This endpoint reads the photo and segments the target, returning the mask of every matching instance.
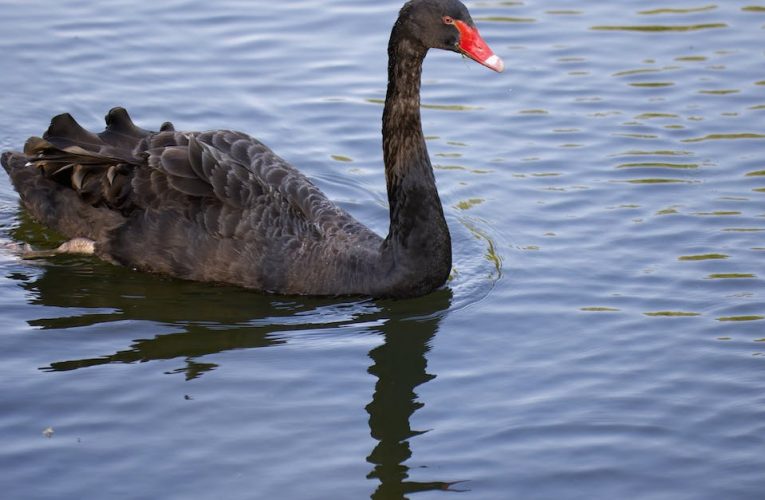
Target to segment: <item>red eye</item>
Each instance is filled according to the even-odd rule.
[[[443,23],[449,25],[450,25],[454,24],[454,20],[452,17],[448,16],[444,16],[442,19]]]

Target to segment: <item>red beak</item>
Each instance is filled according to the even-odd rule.
[[[454,24],[460,32],[460,40],[458,45],[461,52],[477,62],[497,72],[502,72],[504,69],[504,64],[501,58],[494,54],[493,52],[481,37],[477,29],[472,27],[460,20],[456,20]]]

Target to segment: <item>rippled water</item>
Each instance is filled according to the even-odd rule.
[[[8,251],[0,252],[0,490],[9,498],[444,498],[524,498],[757,499],[765,488],[765,69],[765,4],[756,1],[528,2],[469,2],[484,37],[509,66],[502,76],[448,53],[431,53],[424,70],[423,121],[454,242],[455,268],[448,287],[422,299],[402,301],[321,300],[264,296],[243,290],[146,275],[78,256],[21,262]],[[254,134],[317,181],[324,191],[380,233],[388,223],[379,139],[388,36],[398,2],[109,2],[108,6],[82,0],[0,2],[0,148],[20,148],[27,136],[42,133],[51,115],[68,110],[89,128],[99,128],[106,110],[122,104],[144,128],[172,119],[178,129],[234,128]],[[7,181],[0,184],[0,236],[48,248],[61,240],[26,217]]]

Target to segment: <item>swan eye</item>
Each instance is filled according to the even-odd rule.
[[[452,17],[448,16],[444,16],[442,19],[443,23],[448,25],[452,25],[454,24],[454,20]]]

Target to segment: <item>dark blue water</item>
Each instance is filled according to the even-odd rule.
[[[508,69],[500,76],[452,53],[431,53],[426,61],[423,85],[423,125],[453,239],[455,262],[449,286],[425,298],[402,301],[285,298],[149,275],[76,256],[21,262],[6,248],[0,255],[0,491],[13,499],[152,498],[304,498],[759,499],[765,490],[765,16],[765,3],[733,0],[715,3],[652,0],[611,2],[472,2],[468,5],[485,39],[505,60]],[[28,136],[42,133],[52,115],[68,110],[87,127],[98,130],[109,107],[124,105],[139,125],[150,129],[169,119],[180,129],[234,128],[257,136],[315,180],[328,195],[381,234],[388,228],[379,132],[386,73],[385,48],[399,2],[156,2],[0,1],[0,149],[20,148]],[[21,241],[49,248],[62,240],[27,217],[5,179],[0,184],[0,234],[5,248]]]

